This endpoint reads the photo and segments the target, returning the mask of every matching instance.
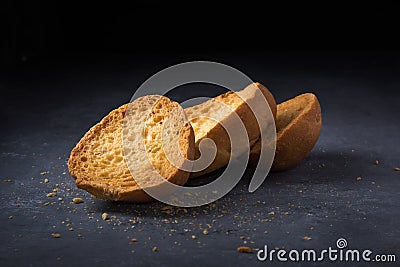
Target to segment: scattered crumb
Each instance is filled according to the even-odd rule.
[[[11,215],[7,218],[9,219],[13,219],[13,216]]]
[[[7,179],[3,180],[3,182],[12,182],[12,180],[10,179]]]
[[[61,257],[56,257],[56,260],[59,261],[61,260]]]
[[[53,197],[57,195],[56,192],[52,192],[45,195],[48,197]]]
[[[46,177],[44,180],[44,183],[48,183],[49,181],[48,177],[47,179]]]
[[[242,240],[246,239],[245,238],[245,236],[240,236],[239,238]]]
[[[375,160],[375,165],[379,165],[379,160]]]
[[[272,211],[267,214],[271,215],[274,215],[275,213],[276,212]]]
[[[307,216],[313,216],[313,214],[311,213],[307,213]]]
[[[156,246],[155,245],[152,249],[153,253],[154,252],[158,251],[158,247]]]
[[[82,198],[73,198],[72,202],[73,200],[73,203],[78,204],[83,203],[84,202]]]
[[[265,229],[264,234],[268,234],[268,231],[266,230]]]
[[[197,239],[197,236],[193,235],[190,237],[193,239]]]
[[[58,233],[54,233],[52,234],[53,238],[59,238],[62,236]]]
[[[375,181],[372,181],[371,184],[374,185],[375,185]]]
[[[130,241],[133,243],[137,242],[138,240],[136,238],[132,238]]]
[[[361,181],[363,179],[361,177],[357,177],[356,179],[357,181]]]
[[[241,246],[237,248],[237,251],[241,253],[251,253],[252,251],[253,250],[249,247],[245,246]]]
[[[312,239],[312,238],[308,236],[304,236],[303,239],[303,240],[308,241]]]
[[[400,167],[397,167],[393,169],[396,171],[400,171]]]
[[[204,235],[207,235],[208,234],[208,230],[206,229],[204,229],[203,232]]]
[[[108,213],[103,213],[101,216],[103,220],[107,220],[109,217],[108,218]]]

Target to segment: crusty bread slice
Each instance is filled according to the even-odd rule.
[[[260,135],[260,130],[256,118],[247,103],[255,102],[257,97],[256,90],[261,90],[272,112],[273,116],[267,123],[273,123],[276,115],[276,103],[274,97],[266,87],[259,83],[253,83],[242,90],[238,92],[234,92],[230,91],[198,105],[191,107],[185,109],[186,114],[193,128],[195,135],[195,157],[197,160],[200,156],[199,144],[203,139],[208,138],[213,140],[217,149],[216,155],[214,161],[204,170],[192,173],[190,177],[196,177],[211,172],[228,164],[231,152],[231,145],[229,137],[226,131],[222,125],[228,125],[232,120],[235,112],[242,121],[247,131],[250,148],[257,141]],[[227,106],[228,109],[221,109],[221,103]],[[266,120],[269,116],[265,115]]]
[[[309,154],[316,143],[319,137],[322,125],[321,110],[319,102],[316,96],[311,93],[305,93],[282,103],[277,106],[276,128],[277,132],[276,151],[274,161],[270,170],[277,171],[287,170],[296,166]],[[250,156],[250,162],[256,165],[260,152],[260,141],[259,139],[251,149]]]
[[[163,148],[170,144],[162,144],[162,127],[167,119],[178,120],[169,114],[180,105],[164,97],[151,95],[142,97],[131,103],[122,106],[112,111],[97,124],[92,127],[82,138],[72,151],[68,163],[68,168],[76,183],[77,187],[86,190],[95,196],[104,199],[118,201],[143,202],[151,200],[150,196],[140,187],[133,177],[126,162],[132,163],[136,159],[135,175],[139,174],[146,187],[153,187],[158,185],[153,183],[151,177],[151,166],[146,166],[146,157],[150,157],[148,161],[163,178],[178,185],[185,184],[189,176],[189,172],[180,170],[178,166],[174,166],[168,161]],[[175,151],[176,155],[171,156],[176,159],[181,155],[187,159],[194,160],[194,134],[189,122],[185,123],[175,123],[169,124],[183,126],[167,133],[171,135],[178,135],[179,149],[176,149],[176,144],[171,144],[175,148],[168,151]],[[146,149],[140,149],[139,139],[131,133],[124,126],[124,116],[130,116],[127,125],[134,124],[138,127],[143,122],[146,126],[142,131]],[[135,159],[127,159],[127,156]],[[127,142],[123,143],[126,137]]]

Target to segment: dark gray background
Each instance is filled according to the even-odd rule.
[[[400,53],[396,51],[360,51],[328,50],[270,51],[242,53],[210,53],[206,55],[170,54],[148,54],[125,56],[85,56],[36,60],[1,73],[1,140],[0,191],[1,205],[0,235],[3,243],[0,249],[0,265],[5,266],[111,265],[216,266],[270,265],[270,262],[258,262],[255,251],[251,254],[236,253],[236,247],[243,245],[256,249],[267,245],[271,248],[299,249],[312,248],[318,250],[334,247],[338,238],[346,238],[350,248],[400,256],[399,209],[400,172],[393,169],[400,166],[400,126],[398,118],[400,109],[399,76]],[[213,60],[235,67],[270,88],[277,101],[281,102],[304,92],[314,92],[318,97],[322,106],[323,129],[319,140],[309,157],[293,170],[270,174],[262,186],[253,194],[247,192],[251,169],[236,188],[225,197],[211,205],[184,210],[176,210],[170,215],[164,214],[162,203],[136,204],[114,203],[93,198],[84,191],[77,189],[66,168],[66,162],[71,150],[88,128],[97,122],[111,110],[128,101],[137,87],[151,75],[164,68],[188,60]],[[174,100],[181,101],[189,97],[203,95],[213,96],[223,91],[219,88],[197,84],[180,88],[170,94]],[[191,183],[196,184],[216,177],[218,172]],[[45,197],[56,187],[60,188],[56,197]],[[85,202],[78,205],[70,202],[78,195]],[[102,212],[106,212],[112,217],[107,222],[101,219]],[[61,233],[61,238],[53,238],[51,233]],[[137,238],[137,243],[130,243],[130,238]],[[203,234],[203,228],[208,228],[208,235]],[[312,237],[308,242],[302,239],[306,236]],[[159,247],[157,253],[151,250],[155,246]],[[171,224],[164,224],[166,218]],[[50,183],[43,182],[46,177]]]

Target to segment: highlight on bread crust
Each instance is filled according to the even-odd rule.
[[[277,133],[276,149],[274,161],[270,170],[277,171],[287,170],[294,167],[300,163],[311,152],[319,137],[322,125],[321,110],[319,102],[316,96],[311,93],[305,93],[281,103],[277,107],[276,127]],[[251,164],[256,164],[260,153],[260,141],[257,141],[255,145],[251,148],[250,157]]]
[[[204,170],[192,173],[190,177],[197,177],[211,172],[228,164],[231,154],[231,144],[228,134],[222,125],[226,125],[230,123],[231,119],[234,115],[238,115],[242,121],[247,131],[250,147],[252,147],[259,138],[260,134],[260,129],[257,120],[248,104],[256,100],[257,95],[255,90],[260,90],[269,105],[273,118],[269,118],[266,110],[264,120],[268,120],[267,124],[273,124],[277,110],[275,99],[268,89],[260,83],[253,83],[242,90],[238,92],[234,92],[230,91],[193,107],[186,108],[185,112],[193,128],[195,135],[195,157],[197,160],[200,156],[199,144],[205,139],[209,138],[213,140],[217,149],[216,156],[213,162]],[[230,109],[221,109],[221,105],[225,105]]]
[[[126,162],[126,156],[133,156],[126,153],[129,148],[138,157],[148,157],[153,166],[161,176],[170,182],[180,185],[185,184],[189,176],[189,172],[181,170],[167,161],[162,145],[162,136],[160,132],[168,116],[179,104],[161,96],[144,96],[132,103],[126,104],[112,111],[86,133],[72,151],[68,163],[68,168],[76,183],[77,187],[86,190],[95,196],[103,199],[134,202],[144,202],[152,199],[138,184],[132,176]],[[123,147],[124,121],[127,111],[129,116],[134,115],[147,125],[144,131],[147,150],[141,151],[134,150],[139,146],[131,135],[126,138],[133,138],[128,146]],[[178,154],[190,160],[194,159],[194,134],[190,123],[186,122],[183,127],[170,133],[178,135],[179,144]],[[149,176],[149,171],[138,161],[137,166],[142,176]],[[158,186],[151,181],[151,176],[146,186]],[[136,106],[131,109],[132,105]]]

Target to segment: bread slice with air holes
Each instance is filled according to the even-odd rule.
[[[96,197],[109,200],[133,202],[145,202],[153,199],[138,184],[132,176],[125,157],[135,157],[136,163],[134,174],[141,175],[146,181],[145,187],[158,186],[152,183],[151,172],[142,159],[148,156],[152,165],[163,178],[177,185],[184,185],[189,177],[189,172],[180,169],[181,166],[172,165],[168,160],[162,146],[174,146],[172,150],[170,147],[167,151],[175,151],[176,155],[171,156],[177,158],[181,155],[186,159],[193,160],[194,156],[194,135],[193,130],[189,122],[184,123],[178,118],[171,116],[173,110],[180,105],[163,96],[150,95],[142,97],[131,103],[123,105],[112,111],[86,133],[71,152],[68,162],[68,168],[76,183],[77,187],[86,190]],[[124,118],[126,116],[133,116],[130,121],[134,120],[133,125],[142,123],[146,125],[143,138],[146,150],[140,149],[139,139],[135,135],[123,136],[124,127]],[[175,134],[179,144],[179,150],[175,144],[162,143],[162,126],[168,118],[177,122],[169,125],[181,125],[167,134]],[[128,142],[123,142],[123,138],[127,138]]]
[[[254,101],[257,96],[256,90],[261,90],[262,94],[265,98],[274,117],[268,123],[273,123],[276,115],[276,103],[274,98],[270,91],[264,86],[258,82],[251,84],[239,92],[234,92],[230,91],[193,107],[186,108],[185,112],[194,130],[195,136],[195,157],[197,160],[200,156],[199,144],[203,139],[208,138],[212,139],[216,145],[217,149],[216,156],[213,162],[204,170],[192,173],[190,177],[197,177],[204,174],[209,173],[222,167],[228,164],[231,153],[231,145],[229,137],[227,133],[221,124],[228,123],[235,112],[242,121],[247,131],[250,146],[253,146],[260,136],[260,130],[256,118],[247,103]],[[221,110],[221,103],[228,106],[229,110]],[[265,107],[267,112],[268,107]],[[209,119],[214,118],[215,120]]]
[[[310,153],[317,141],[320,135],[322,125],[321,110],[319,102],[316,96],[311,93],[305,93],[281,103],[277,107],[276,128],[277,132],[276,149],[275,157],[272,165],[271,170],[276,171],[280,171],[287,170],[296,166]],[[250,156],[250,161],[253,165],[257,163],[260,152],[260,142],[259,139],[251,149]]]

